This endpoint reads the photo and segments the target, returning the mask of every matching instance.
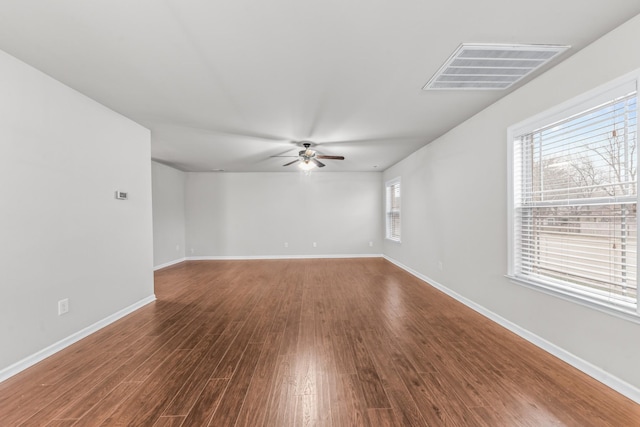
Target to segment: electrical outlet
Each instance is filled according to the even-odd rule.
[[[65,299],[58,301],[58,315],[62,315],[68,312],[69,310],[69,301],[68,299]]]
[[[317,243],[315,242],[313,242],[312,245],[315,249],[317,247]]]
[[[443,263],[442,261],[438,261],[438,268],[441,272],[443,269]]]
[[[284,248],[288,248],[289,246],[288,242],[284,242]]]
[[[370,241],[369,243],[369,247],[373,247],[373,241]]]
[[[180,249],[180,245],[178,245],[180,244],[176,245],[176,251],[179,251]]]

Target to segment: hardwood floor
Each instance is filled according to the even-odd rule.
[[[640,426],[640,406],[381,259],[312,260],[214,261],[188,262],[156,272],[157,301],[0,384],[0,426],[276,426]]]

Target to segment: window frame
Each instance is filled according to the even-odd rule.
[[[397,177],[385,182],[385,239],[397,243],[401,243],[402,205],[402,191],[401,178]],[[392,235],[392,230],[390,217],[392,213],[391,206],[391,196],[392,186],[398,185],[400,192],[400,196],[397,210],[398,214],[399,229],[397,237]]]
[[[516,243],[517,235],[516,228],[515,183],[518,171],[515,170],[514,158],[515,152],[515,139],[519,136],[563,120],[597,106],[605,103],[632,90],[636,90],[636,102],[640,105],[640,94],[638,90],[640,86],[640,70],[636,70],[610,82],[513,125],[507,128],[507,189],[508,193],[507,202],[507,218],[508,236],[507,259],[507,272],[506,277],[512,282],[550,295],[604,312],[640,324],[640,287],[636,292],[636,308],[626,310],[621,306],[613,304],[608,304],[604,298],[598,298],[595,293],[560,285],[551,281],[539,280],[533,280],[519,276],[516,271]],[[640,244],[636,256],[636,262],[640,267]],[[636,226],[640,225],[640,215],[636,216]],[[640,157],[640,153],[636,152],[636,166]],[[640,203],[640,196],[636,195],[637,203]],[[640,181],[637,175],[636,182]]]

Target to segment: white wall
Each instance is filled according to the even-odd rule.
[[[145,298],[153,297],[150,138],[149,131],[0,51],[0,186],[2,197],[0,204],[0,294],[0,376],[12,365]],[[69,298],[70,312],[62,316],[57,315],[57,301],[64,298]],[[129,201],[115,200],[115,190],[128,191]]]
[[[636,387],[640,387],[640,325],[510,283],[504,276],[507,271],[507,127],[627,73],[640,67],[640,49],[636,46],[640,36],[640,17],[636,17],[537,79],[488,108],[435,141],[384,172],[384,180],[402,176],[402,244],[385,241],[384,254],[557,346]],[[437,266],[440,260],[444,263],[442,272]]]
[[[298,173],[188,173],[186,191],[187,257],[246,257],[310,255],[349,255],[380,254],[382,249],[382,193],[380,172],[350,173],[336,173],[321,171],[306,175]],[[312,246],[313,241],[317,243],[317,248]],[[371,240],[373,247],[368,246]]]
[[[186,173],[156,162],[152,162],[153,218],[154,268],[166,266],[185,259],[185,189]]]

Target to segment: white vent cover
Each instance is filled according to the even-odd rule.
[[[509,87],[569,48],[571,46],[547,45],[501,45],[461,44],[453,54],[423,88],[423,90],[501,90]]]

